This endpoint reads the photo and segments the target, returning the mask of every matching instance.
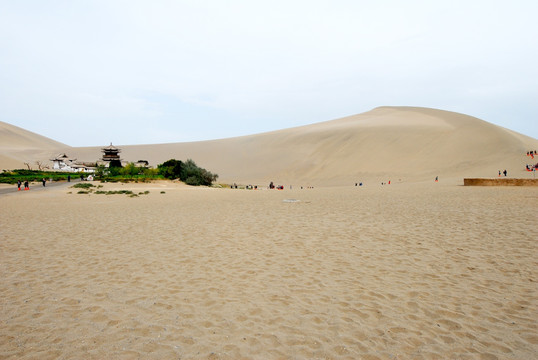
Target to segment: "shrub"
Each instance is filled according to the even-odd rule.
[[[131,176],[131,177],[139,174],[141,171],[133,162],[129,163],[124,167],[119,170],[119,173],[122,175],[127,176]]]
[[[189,185],[193,186],[197,186],[201,185],[200,177],[196,176],[189,176],[185,181],[186,184]]]
[[[182,169],[182,162],[178,160],[174,159],[171,159],[161,164],[160,163],[157,167],[158,173],[168,179],[173,179],[180,178],[181,173]]]
[[[71,187],[75,188],[90,189],[88,188],[94,187],[94,185],[90,183],[78,183],[74,185]]]
[[[143,173],[146,177],[150,178],[154,178],[159,175],[159,169],[145,168],[143,169]]]
[[[52,179],[54,181],[67,180],[68,176],[74,177],[76,175],[72,173],[68,172],[46,171],[34,170],[20,169],[17,170],[5,171],[0,172],[0,183],[15,184],[19,179],[22,183],[26,180],[31,181],[41,181],[42,178],[48,179]]]
[[[218,174],[213,174],[207,170],[199,167],[196,164],[192,159],[188,159],[185,163],[178,160],[172,159],[162,164],[158,165],[159,174],[169,179],[174,179],[178,178],[182,181],[189,185],[197,186],[201,185],[210,186],[218,178]]]

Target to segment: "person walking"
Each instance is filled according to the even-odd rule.
[[[503,172],[503,173],[506,178],[507,174],[507,172],[506,168]]]
[[[29,190],[29,184],[28,180],[25,180],[24,185],[24,190]]]
[[[44,177],[42,180],[43,187],[47,186],[46,185],[46,180]]]
[[[22,183],[19,179],[17,182],[18,190],[19,192],[21,189],[21,187]]]

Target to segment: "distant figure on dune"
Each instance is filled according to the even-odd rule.
[[[507,174],[507,172],[506,168],[503,172],[503,173],[506,178]]]
[[[501,177],[501,170],[498,171],[498,176]]]
[[[435,181],[436,182],[438,182],[438,176],[436,176]]]

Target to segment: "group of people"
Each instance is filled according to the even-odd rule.
[[[502,174],[506,177],[507,175],[507,171],[506,169],[502,172],[501,171],[500,169],[498,172],[498,176],[501,177],[501,173]]]
[[[538,155],[536,150],[532,151],[527,151],[527,156],[531,156],[532,159],[534,159],[534,155]]]
[[[25,180],[23,184],[20,180],[17,181],[18,191],[21,191],[21,187],[24,183],[24,190],[29,190],[29,181],[27,180]],[[43,177],[42,182],[43,187],[47,186],[46,185],[47,180],[44,178]]]
[[[29,190],[29,184],[28,180],[25,180],[24,183],[24,190]],[[20,179],[19,181],[18,179],[17,183],[18,187],[18,191],[22,190],[21,189],[22,184],[23,184]]]

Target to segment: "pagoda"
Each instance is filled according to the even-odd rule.
[[[101,149],[104,154],[101,160],[108,164],[108,167],[122,167],[121,160],[119,153],[122,151],[118,148],[114,147],[111,142],[110,146]]]

